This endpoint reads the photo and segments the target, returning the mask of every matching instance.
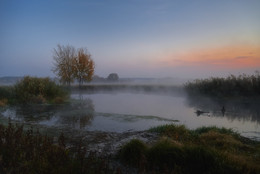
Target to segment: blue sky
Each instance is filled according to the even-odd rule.
[[[75,46],[76,48],[85,47],[89,50],[96,65],[95,74],[106,77],[109,73],[116,72],[121,77],[183,77],[187,78],[229,75],[231,73],[250,73],[260,69],[260,0],[216,0],[212,1],[200,0],[87,0],[0,0],[0,76],[21,76],[25,75],[42,76],[55,76],[51,70],[53,64],[52,51],[58,44]]]

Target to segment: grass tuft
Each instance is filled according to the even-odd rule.
[[[217,132],[223,134],[237,135],[239,135],[232,130],[233,129],[229,129],[222,127],[223,128],[219,128],[215,126],[206,127],[204,126],[199,128],[198,127],[195,131],[194,129],[194,133],[199,134],[206,133],[212,131]]]
[[[140,163],[144,162],[144,157],[146,153],[147,149],[147,147],[142,141],[135,139],[134,139],[122,147],[118,155],[119,158],[123,163],[128,164],[132,166],[139,167],[143,164]]]
[[[163,125],[151,128],[151,129],[148,130],[151,132],[155,132],[160,134],[160,135],[169,137],[175,140],[182,141],[186,141],[190,139],[191,137],[190,131],[183,125],[167,124],[165,125]]]

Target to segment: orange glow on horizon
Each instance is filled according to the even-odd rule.
[[[260,46],[252,45],[238,45],[234,46],[227,46],[220,48],[212,48],[196,50],[191,51],[184,53],[176,53],[166,56],[162,59],[158,63],[163,66],[173,66],[171,67],[180,66],[209,66],[213,68],[229,68],[233,69],[240,68],[255,68],[260,67]]]

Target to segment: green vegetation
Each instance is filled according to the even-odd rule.
[[[158,133],[164,136],[166,136],[179,141],[186,141],[192,138],[190,133],[188,129],[186,129],[184,125],[176,125],[170,124],[168,125],[164,125],[152,128],[149,131]]]
[[[65,143],[71,141],[62,134],[56,138],[52,138],[30,128],[25,129],[23,126],[10,124],[6,126],[0,125],[0,173],[70,173],[115,173],[134,171],[141,173],[175,173],[179,174],[200,173],[245,173],[252,174],[260,172],[260,143],[242,137],[229,129],[213,127],[204,127],[193,130],[187,130],[184,126],[170,125],[161,126],[148,130],[152,132],[160,134],[160,137],[156,143],[148,145],[137,139],[132,140],[121,148],[116,156],[103,157],[89,151],[82,140],[77,141],[76,146],[73,142],[68,145]],[[114,159],[119,159],[122,165],[115,163]],[[128,170],[126,171],[124,166],[129,166]],[[125,170],[120,169],[119,165]]]
[[[244,74],[237,77],[233,75],[228,76],[230,77],[224,78],[213,78],[201,80],[196,80],[192,82],[187,82],[189,83],[185,84],[185,88],[188,93],[192,95],[202,94],[202,95],[218,97],[259,97],[260,95],[260,74],[257,70],[254,75],[248,75]]]
[[[3,106],[4,106],[10,103],[14,103],[15,99],[14,87],[8,86],[0,86],[0,107]]]
[[[73,148],[72,147],[68,148],[65,142],[65,138],[62,133],[56,143],[52,138],[42,135],[37,131],[33,131],[33,128],[26,131],[24,130],[23,126],[14,125],[10,124],[6,127],[0,125],[0,173],[9,173],[16,174],[14,173],[25,174],[32,173],[45,174],[70,173],[68,174],[93,173],[117,173],[110,169],[108,165],[108,160],[97,156],[93,153],[87,153],[86,148],[80,144]]]
[[[141,141],[136,139],[133,139],[121,149],[119,154],[118,156],[123,163],[125,164],[129,164],[136,167],[141,167],[142,164],[141,163],[144,158],[144,154],[146,153],[147,149],[146,145],[142,142]]]
[[[37,104],[46,103],[61,103],[65,101],[68,96],[67,92],[53,81],[49,78],[40,78],[27,76],[18,82],[13,86],[6,86],[0,87],[0,106],[3,106],[9,104],[24,104],[39,103]]]
[[[204,127],[193,130],[188,130],[182,125],[172,125],[161,126],[150,129],[149,131],[160,134],[161,138],[156,144],[149,146],[138,140],[133,140],[124,146],[122,148],[119,152],[119,159],[123,162],[131,166],[137,167],[141,172],[164,173],[241,173],[260,173],[260,147],[259,143],[242,137],[236,133],[229,129],[213,127]]]

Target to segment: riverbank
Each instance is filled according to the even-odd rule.
[[[41,173],[53,173],[57,172],[70,173],[89,173],[93,172],[114,173],[137,173],[141,172],[146,173],[191,173],[195,171],[205,173],[258,173],[260,170],[260,146],[258,142],[242,137],[238,134],[228,129],[212,127],[204,127],[193,130],[186,129],[184,126],[168,125],[156,127],[146,131],[117,133],[93,132],[82,137],[76,141],[68,138],[65,133],[56,138],[43,135],[38,130],[29,129],[25,131],[22,126],[9,124],[8,126],[0,126],[0,169],[2,173],[19,172],[24,171],[33,173],[36,170]]]

